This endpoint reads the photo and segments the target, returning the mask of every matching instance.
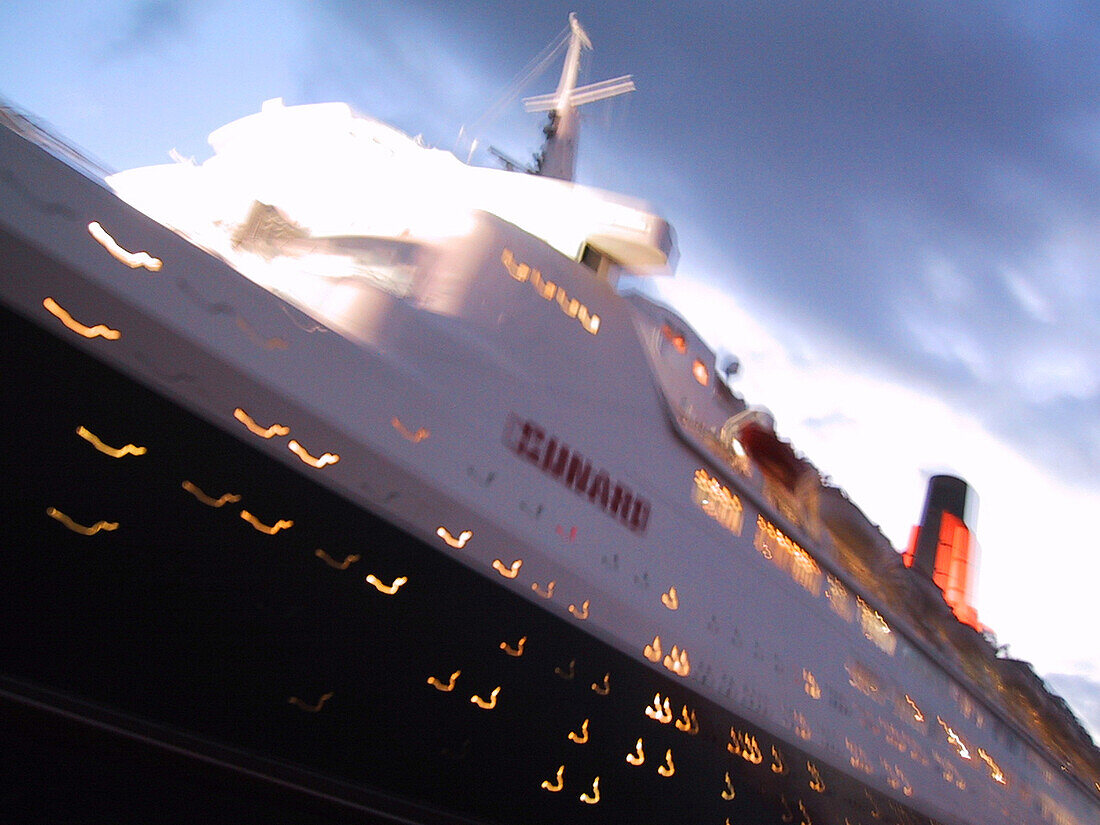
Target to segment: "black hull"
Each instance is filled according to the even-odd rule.
[[[819,791],[807,755],[693,694],[687,681],[664,676],[453,560],[447,547],[430,545],[313,482],[62,340],[71,335],[49,314],[32,322],[2,309],[3,473],[10,483],[0,505],[4,539],[0,563],[0,750],[9,766],[0,779],[0,808],[28,821],[358,821],[540,823],[582,822],[815,823],[930,821],[854,780],[843,756],[844,770],[813,763],[823,789]],[[0,278],[17,278],[25,266],[58,266],[9,236],[3,238]],[[668,698],[677,720],[685,707],[695,711],[697,734],[646,717],[656,693]],[[81,425],[115,446],[128,442],[148,448],[148,454],[111,459],[75,434]],[[182,487],[185,480],[213,497],[236,492],[242,501],[212,509]],[[266,524],[292,518],[294,527],[268,536],[241,519],[242,507]],[[117,521],[118,529],[82,536],[59,521],[58,511],[81,525]],[[760,761],[730,752],[730,729],[759,746]],[[387,584],[403,575],[409,582],[391,597],[364,581],[368,573]],[[459,671],[454,691],[442,692],[427,683]],[[484,710],[471,701],[500,687],[497,706]],[[639,737],[644,740],[645,764],[627,763]],[[345,570],[329,564],[317,551],[336,561],[359,555]],[[526,636],[522,657],[501,650]],[[670,750],[675,764],[671,777],[658,774]],[[545,790],[563,764],[562,791]],[[588,742],[570,741],[588,718]]]

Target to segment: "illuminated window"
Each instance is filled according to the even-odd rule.
[[[890,655],[894,655],[897,643],[896,637],[883,617],[876,611],[871,608],[861,599],[857,596],[857,602],[860,612],[860,623],[864,636],[884,652]]]
[[[700,509],[723,527],[736,535],[741,535],[743,519],[743,506],[738,496],[732,493],[715,478],[709,475],[703,468],[695,470],[692,500]]]
[[[825,596],[834,612],[847,622],[853,622],[855,615],[855,601],[851,594],[835,576],[829,574],[826,578]]]
[[[683,354],[687,352],[686,340],[683,334],[674,331],[670,325],[666,323],[661,328],[661,334],[672,346],[678,353]]]
[[[781,569],[785,570],[796,582],[813,595],[820,595],[824,576],[819,566],[805,550],[761,516],[757,517],[757,529],[754,545],[762,555],[770,559]]]
[[[703,362],[698,359],[694,359],[692,367],[692,374],[695,379],[700,385],[705,386],[709,385],[709,371]]]
[[[143,267],[152,272],[158,272],[162,267],[162,261],[144,252],[132,253],[120,246],[109,233],[104,230],[99,223],[94,221],[89,223],[87,229],[94,239],[99,243],[117,260],[132,268]]]
[[[122,334],[117,330],[112,329],[103,324],[98,324],[91,327],[86,326],[74,320],[70,314],[51,297],[47,297],[43,301],[44,308],[58,319],[70,330],[86,338],[91,339],[101,337],[107,340],[118,340]]]
[[[334,695],[331,691],[322,695],[315,704],[311,704],[307,703],[295,696],[289,697],[288,703],[294,705],[304,711],[312,713],[316,713],[320,711],[328,700]]]
[[[146,448],[129,443],[120,448],[114,448],[105,444],[93,433],[88,430],[83,426],[79,426],[76,431],[77,435],[88,442],[100,452],[113,458],[121,458],[128,455],[135,456],[141,456],[147,453]]]
[[[667,592],[661,594],[661,603],[667,608],[674,611],[678,610],[679,604],[678,594],[676,589],[673,585]]]
[[[53,507],[48,507],[46,511],[48,516],[58,521],[70,530],[79,534],[86,536],[91,536],[103,531],[109,532],[118,529],[119,525],[117,522],[110,522],[102,520],[98,521],[90,526],[84,526],[72,520],[69,516]]]

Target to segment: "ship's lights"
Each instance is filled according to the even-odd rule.
[[[671,651],[664,657],[663,664],[668,669],[679,676],[686,677],[690,675],[690,663],[687,651],[678,649],[675,644]]]
[[[477,705],[480,708],[489,710],[495,708],[497,704],[497,700],[501,690],[499,685],[491,692],[489,700],[482,699],[478,694],[471,696],[470,702]]]
[[[592,783],[591,793],[582,793],[578,799],[583,802],[590,805],[598,803],[600,799],[599,784],[599,776],[596,776]]]
[[[574,604],[570,604],[568,609],[570,613],[580,620],[587,620],[589,614],[590,600],[585,599],[579,608]]]
[[[51,297],[47,297],[43,301],[44,308],[58,319],[70,330],[86,338],[91,339],[101,337],[107,340],[117,340],[122,337],[120,332],[103,324],[98,324],[91,327],[82,324],[74,320],[72,316]]]
[[[738,731],[731,726],[730,731],[730,740],[727,744],[727,750],[731,753],[740,757],[751,764],[758,765],[763,762],[763,754],[755,736]]]
[[[709,475],[703,468],[695,470],[693,482],[692,499],[695,504],[722,527],[736,535],[741,535],[743,521],[743,506],[739,497],[732,493],[715,478]]]
[[[495,559],[492,564],[493,569],[497,571],[502,576],[509,579],[515,579],[523,563],[522,560],[518,559],[512,562],[510,566],[505,566],[503,562],[499,559]]]
[[[316,713],[320,711],[328,700],[334,695],[331,691],[322,695],[315,704],[311,704],[307,703],[295,696],[289,697],[288,703],[294,705],[304,711],[311,713]]]
[[[667,749],[664,764],[658,767],[657,771],[660,776],[665,777],[671,777],[676,772],[671,749]]]
[[[415,444],[419,443],[424,440],[430,437],[430,432],[427,428],[421,427],[414,431],[410,431],[396,416],[391,419],[391,424],[403,438]]]
[[[669,324],[664,324],[660,331],[662,335],[673,347],[678,353],[682,354],[686,353],[687,348],[685,336],[674,331]]]
[[[329,465],[334,465],[340,461],[340,456],[337,454],[326,452],[319,457],[315,457],[308,452],[298,441],[291,439],[288,444],[288,448],[306,464],[314,468],[319,469]]]
[[[820,699],[821,695],[821,690],[812,672],[806,668],[802,670],[804,682],[804,692],[815,700]]]
[[[408,582],[408,578],[404,576],[396,577],[390,585],[386,585],[380,580],[372,574],[366,575],[366,581],[373,586],[380,592],[387,595],[395,595],[401,587]]]
[[[971,757],[969,750],[958,735],[941,717],[937,716],[937,721],[944,730],[948,742],[955,747],[962,758],[969,760]]]
[[[634,766],[639,766],[645,763],[645,755],[643,745],[643,741],[640,737],[636,743],[634,751],[627,754],[625,758],[628,763]]]
[[[240,511],[240,517],[260,532],[269,535],[274,535],[282,530],[291,528],[295,522],[291,520],[278,519],[273,525],[268,525],[262,522],[247,510]]]
[[[241,501],[241,496],[237,494],[227,493],[222,495],[216,499],[207,495],[199,488],[188,480],[182,482],[182,488],[193,495],[198,501],[208,506],[215,508],[219,508],[223,506],[227,503],[235,503]]]
[[[48,516],[58,521],[70,530],[84,536],[91,536],[103,531],[111,532],[118,529],[120,523],[100,520],[89,526],[82,525],[74,521],[64,513],[51,506],[45,510]]]
[[[811,778],[808,784],[811,790],[822,794],[826,790],[826,785],[817,767],[813,762],[808,760],[806,764]]]
[[[576,661],[571,659],[568,664],[567,668],[555,667],[555,674],[565,680],[572,680],[575,676],[575,667]]]
[[[133,253],[120,246],[110,234],[106,232],[98,222],[90,222],[87,228],[91,236],[117,260],[133,269],[143,267],[151,272],[157,272],[161,270],[163,263],[160,259],[152,256],[145,251]]]
[[[696,735],[699,731],[698,719],[694,710],[689,711],[686,705],[683,705],[680,718],[675,721],[675,728],[690,735]]]
[[[724,777],[725,787],[721,793],[721,797],[723,800],[730,801],[734,799],[736,795],[734,787],[731,780],[730,774],[727,770]]]
[[[648,718],[652,719],[662,724],[667,724],[673,721],[674,717],[671,708],[670,699],[666,697],[662,704],[661,694],[657,693],[654,697],[652,705],[646,707],[645,714]]]
[[[579,732],[571,731],[568,733],[567,738],[571,741],[577,744],[584,744],[588,742],[589,738],[589,733],[588,728],[589,724],[589,720],[587,717],[582,723]]]
[[[563,778],[564,768],[564,764],[557,769],[555,780],[552,782],[548,780],[544,780],[541,784],[542,789],[552,792],[558,792],[562,790],[564,786]]]
[[[547,301],[556,299],[560,309],[567,317],[577,319],[585,330],[593,335],[597,334],[600,326],[600,317],[574,298],[570,299],[561,287],[543,277],[541,272],[524,263],[517,262],[512,251],[506,248],[501,252],[501,260],[510,276],[519,283],[530,283],[540,297]]]
[[[450,676],[448,681],[444,682],[433,676],[429,676],[427,680],[427,684],[431,685],[439,691],[444,692],[452,692],[455,686],[457,679],[461,674],[461,670],[455,670]]]
[[[679,606],[679,598],[675,586],[671,586],[667,592],[661,594],[661,601],[664,606],[673,611],[677,610]]]
[[[258,436],[265,439],[269,439],[275,436],[287,436],[290,432],[290,428],[281,424],[275,423],[265,428],[256,423],[254,419],[240,407],[234,409],[234,418],[246,426],[249,431]]]
[[[700,385],[705,386],[709,385],[709,371],[703,362],[698,359],[694,359],[692,367],[692,374],[695,379]]]
[[[602,696],[608,695],[610,690],[610,673],[605,673],[602,682],[595,682],[591,684],[592,691]]]
[[[660,638],[658,634],[654,638],[652,643],[645,646],[643,653],[648,660],[654,663],[660,661],[663,655]]]
[[[339,570],[346,570],[351,564],[360,560],[359,554],[350,554],[346,556],[343,561],[337,562],[322,549],[319,548],[315,550],[315,556],[321,559],[329,566]]]
[[[464,530],[456,537],[449,532],[445,527],[441,526],[436,529],[436,535],[440,537],[449,546],[456,549],[460,549],[464,548],[473,535],[473,532],[469,530]]]
[[[519,657],[523,655],[527,638],[526,636],[522,636],[518,641],[515,647],[510,646],[507,642],[501,642],[499,646],[502,651],[506,654],[513,657]]]
[[[552,579],[543,590],[537,582],[532,583],[531,588],[534,592],[543,598],[548,599],[552,598],[554,590],[557,582]]]
[[[770,766],[772,772],[779,775],[786,775],[788,770],[781,752],[774,744],[771,748],[771,754],[772,760]]]
[[[129,443],[120,448],[114,448],[105,444],[93,433],[81,425],[76,430],[77,435],[88,442],[100,452],[113,458],[121,458],[127,455],[138,456],[145,455],[148,449],[136,445]]]
[[[908,694],[906,694],[904,698],[913,711],[913,719],[918,722],[923,722],[925,718],[923,714]]]

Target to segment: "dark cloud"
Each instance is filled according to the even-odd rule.
[[[614,142],[633,151],[629,170],[612,182],[660,203],[679,223],[684,244],[683,270],[721,280],[720,262],[751,277],[728,285],[767,321],[791,325],[884,373],[928,391],[971,413],[1069,480],[1093,485],[1100,476],[1100,330],[1100,245],[1091,239],[1100,218],[1100,22],[1092,7],[1060,3],[1038,15],[1027,5],[760,3],[694,3],[688,15],[676,4],[574,4],[596,42],[599,75],[635,71],[639,87]],[[419,13],[447,43],[465,43],[468,60],[489,76],[508,77],[554,33],[570,8],[472,0],[460,6],[420,2]],[[699,258],[704,245],[713,259]]]

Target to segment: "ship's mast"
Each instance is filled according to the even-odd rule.
[[[544,130],[546,140],[537,158],[535,174],[569,181],[573,180],[579,131],[578,107],[586,103],[611,97],[635,90],[632,77],[628,75],[580,87],[576,86],[582,48],[592,49],[591,42],[573,12],[569,14],[568,48],[557,90],[553,93],[524,99],[527,111],[549,111],[549,121]]]

